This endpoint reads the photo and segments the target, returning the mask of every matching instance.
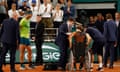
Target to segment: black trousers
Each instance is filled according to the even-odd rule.
[[[114,62],[114,48],[115,50],[114,45],[115,42],[107,42],[105,46],[105,51],[103,61],[106,66],[107,62],[107,60],[110,52],[110,66],[113,66]]]
[[[4,59],[9,49],[10,53],[10,65],[11,65],[10,69],[13,70],[15,69],[15,57],[17,45],[7,44],[9,43],[3,43],[2,53],[1,51],[0,56],[0,71],[2,69],[2,65],[3,65],[5,59]]]
[[[68,43],[70,42],[63,41],[63,43],[61,43],[59,47],[60,47],[60,56],[58,66],[59,66],[65,69],[66,65],[68,61],[68,50],[69,44]]]
[[[36,45],[36,59],[35,63],[40,64],[44,63],[43,62],[42,49],[43,40],[41,39],[36,39],[35,43]]]
[[[54,24],[54,28],[59,28],[59,26],[63,23],[61,22],[54,21],[53,24]]]
[[[115,57],[114,61],[115,61],[119,60],[117,59],[120,58],[120,54],[119,56],[120,52],[120,43],[118,40],[117,45],[115,48],[114,57]],[[119,52],[119,55],[118,53]],[[119,51],[118,51],[118,50],[119,50]]]

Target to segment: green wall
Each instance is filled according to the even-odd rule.
[[[116,0],[73,0],[73,2],[79,3],[80,2],[85,2],[83,3],[90,2],[107,2],[118,1]]]

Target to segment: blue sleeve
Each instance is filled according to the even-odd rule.
[[[65,26],[66,25],[61,25],[59,29],[59,32],[64,35],[66,35],[66,30],[64,29],[66,29]]]
[[[4,30],[3,27],[4,29],[4,23],[7,21],[3,21],[1,25],[0,32],[0,39],[2,35]]]
[[[107,35],[107,29],[108,31],[107,27],[108,29],[107,24],[105,21],[104,26],[104,30],[103,34],[105,37],[106,39]]]
[[[20,32],[19,27],[19,23],[16,23],[16,39],[18,40],[18,44],[20,40]]]
[[[70,16],[75,17],[75,7],[73,5],[71,8]]]

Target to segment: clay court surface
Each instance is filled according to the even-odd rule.
[[[36,69],[27,70],[27,69],[23,71],[19,69],[20,65],[18,64],[16,64],[16,68],[18,71],[19,72],[87,72],[85,70],[81,71],[57,71],[59,70],[53,71],[44,71],[43,68],[45,67],[41,66],[38,66],[34,68]],[[115,65],[113,69],[105,68],[104,67],[104,72],[120,72],[120,60],[116,62],[115,61]],[[3,67],[4,72],[10,72],[10,68],[9,70],[10,65],[9,64]],[[94,71],[93,72],[99,72],[97,71],[96,71],[97,65],[96,63],[94,66]],[[27,65],[26,64],[26,66],[27,66]]]

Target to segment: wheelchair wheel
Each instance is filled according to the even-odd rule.
[[[90,51],[87,51],[85,54],[85,67],[87,71],[88,72],[90,72],[91,62],[91,55]]]

